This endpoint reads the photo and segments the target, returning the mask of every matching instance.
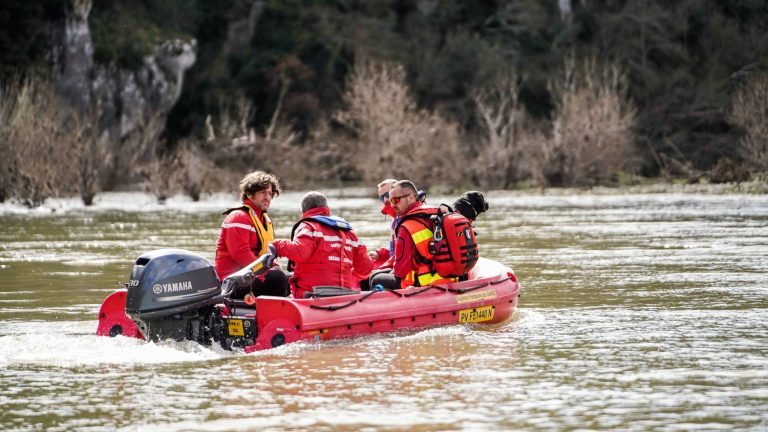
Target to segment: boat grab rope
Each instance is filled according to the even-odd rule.
[[[354,304],[358,302],[361,302],[377,292],[375,291],[371,291],[357,299],[352,300],[349,302],[344,304],[338,305],[323,306],[311,305],[310,306],[311,309],[326,310],[333,311],[345,308]]]
[[[464,288],[449,288],[436,285],[427,286],[420,290],[405,294],[390,290],[385,291],[389,292],[404,298],[420,294],[434,289],[440,291],[461,294],[469,292],[492,285],[496,285],[511,279],[510,276],[496,281],[488,282],[475,286]],[[312,309],[334,311],[348,307],[356,303],[361,302],[379,291],[371,291],[358,299],[351,300],[345,304],[324,306],[310,305],[311,310]]]
[[[504,278],[494,282],[490,282],[491,285],[495,285],[506,281],[511,279],[512,278],[508,276]]]
[[[445,293],[448,289],[437,285],[430,285],[420,290],[412,292],[407,294],[403,294],[403,297],[409,297],[420,294],[433,289],[436,289]]]

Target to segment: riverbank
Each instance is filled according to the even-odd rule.
[[[103,192],[97,195],[92,206],[85,207],[79,197],[70,197],[50,198],[38,207],[31,209],[12,199],[0,204],[0,214],[39,213],[43,214],[61,212],[82,208],[89,208],[93,210],[152,211],[160,211],[168,209],[177,209],[184,212],[211,211],[226,207],[237,201],[237,194],[233,192],[218,192],[203,195],[199,201],[194,201],[187,196],[178,194],[161,201],[137,187],[131,187],[116,191]],[[746,194],[755,195],[768,194],[768,182],[754,180],[749,182],[739,183],[707,184],[687,184],[660,182],[626,186],[581,188],[526,188],[506,190],[483,190],[484,194],[489,198],[505,196],[562,196],[668,194],[703,194],[707,195]],[[350,184],[342,186],[336,185],[331,186],[315,185],[297,190],[285,190],[278,199],[273,202],[276,209],[299,202],[303,194],[309,190],[317,190],[323,192],[332,200],[361,199],[360,206],[369,206],[368,200],[374,198],[374,189],[371,185]],[[462,191],[446,192],[445,188],[438,187],[428,191],[428,197],[445,197],[458,196]],[[468,186],[465,190],[473,189]]]
[[[641,184],[609,187],[603,186],[588,188],[528,188],[502,191],[505,193],[525,195],[547,195],[560,196],[589,194],[598,195],[637,194],[680,193],[703,194],[768,194],[768,181],[752,180],[748,182],[736,183],[701,183],[691,184],[685,183],[653,182]]]

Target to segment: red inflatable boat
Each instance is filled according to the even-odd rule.
[[[203,344],[219,343],[225,348],[237,347],[249,352],[267,349],[302,340],[315,341],[463,323],[499,323],[509,318],[518,304],[519,286],[511,269],[495,261],[480,258],[466,281],[423,287],[412,287],[391,291],[355,291],[330,287],[316,288],[314,298],[302,299],[275,297],[258,297],[254,306],[226,298],[227,284],[249,283],[242,277],[256,274],[264,263],[260,260],[228,279],[220,287],[208,260],[186,251],[166,249],[147,253],[137,259],[126,290],[120,290],[110,295],[101,306],[97,334],[105,336],[120,335],[154,340],[171,339],[196,341]]]

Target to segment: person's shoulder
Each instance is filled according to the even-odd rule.
[[[320,224],[314,221],[310,220],[301,220],[296,227],[295,236],[293,237],[298,238],[304,236],[312,237],[312,234],[320,229],[319,226]]]
[[[242,209],[235,209],[228,214],[225,219],[225,222],[242,222],[250,224],[250,217],[246,211]]]
[[[322,227],[321,223],[311,218],[304,218],[299,224],[298,228],[301,229],[305,229],[313,231],[316,231]]]

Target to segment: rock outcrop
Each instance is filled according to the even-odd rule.
[[[196,41],[169,40],[157,46],[153,53],[144,57],[142,65],[136,70],[122,69],[115,64],[105,65],[95,65],[93,58],[93,48],[88,21],[93,0],[68,0],[67,5],[67,14],[59,44],[55,51],[54,79],[59,93],[82,112],[96,113],[105,138],[113,145],[135,133],[147,133],[146,127],[149,122],[164,124],[164,120],[180,96],[183,84],[184,74],[196,61]],[[156,139],[145,137],[145,142],[156,143]],[[159,135],[163,128],[159,128],[154,134]],[[147,153],[155,148],[146,148]]]

